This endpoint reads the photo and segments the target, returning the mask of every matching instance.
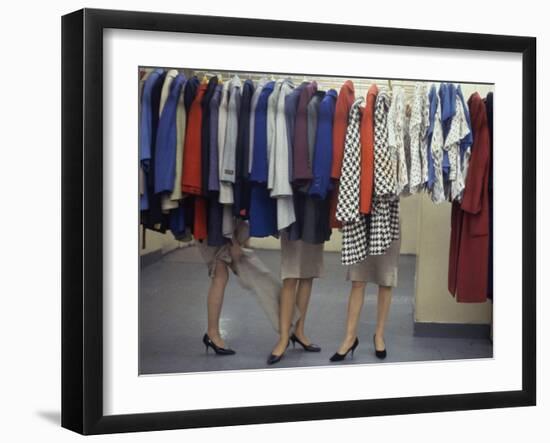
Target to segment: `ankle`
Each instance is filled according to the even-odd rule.
[[[215,330],[207,330],[207,334],[210,339],[220,339],[221,337],[219,331]]]

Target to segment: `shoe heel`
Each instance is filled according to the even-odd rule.
[[[352,349],[351,352],[351,358],[353,361],[354,355],[354,349]]]

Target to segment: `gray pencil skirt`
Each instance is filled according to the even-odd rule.
[[[393,241],[384,255],[369,256],[364,260],[348,267],[346,280],[371,283],[381,286],[386,286],[393,287],[397,286],[398,278],[398,267],[401,241],[400,238]]]
[[[281,279],[294,278],[306,279],[311,278],[318,278],[322,276],[324,272],[324,266],[323,255],[324,243],[316,244],[307,243],[301,240],[288,240],[287,232],[282,232],[281,237]]]

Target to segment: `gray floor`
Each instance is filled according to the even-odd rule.
[[[227,343],[238,352],[235,356],[215,356],[211,351],[206,355],[201,339],[206,327],[206,296],[209,283],[206,269],[195,247],[178,249],[140,271],[140,374],[151,374],[268,368],[264,361],[276,342],[277,336],[251,293],[241,289],[235,277],[231,276],[226,292],[220,327]],[[386,332],[387,362],[429,361],[449,359],[488,358],[492,356],[492,343],[486,339],[413,337],[413,303],[415,263],[415,256],[400,256],[399,284],[394,293],[389,321]],[[293,349],[291,345],[283,360],[274,367],[327,366],[329,357],[335,352],[343,335],[349,285],[344,279],[345,274],[340,262],[340,253],[325,252],[326,277],[314,283],[306,327],[306,334],[323,349],[319,354],[303,352],[300,347]],[[353,358],[337,364],[380,363],[373,353],[372,336],[375,324],[376,302],[376,287],[369,284],[360,326],[359,345]],[[278,275],[280,255],[278,251],[257,250],[263,261]]]

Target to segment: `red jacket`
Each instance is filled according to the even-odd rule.
[[[342,86],[336,102],[333,123],[333,154],[331,172],[331,178],[334,179],[334,187],[330,195],[330,222],[331,228],[341,228],[342,226],[335,216],[338,196],[338,179],[340,178],[343,159],[346,131],[347,131],[349,111],[355,99],[354,83],[348,79]]]
[[[376,98],[378,94],[378,87],[373,83],[369,88],[366,99],[366,106],[361,120],[360,133],[361,155],[360,190],[360,213],[369,214],[371,210],[372,197],[374,184],[374,114]]]
[[[193,234],[196,240],[202,240],[206,239],[207,233],[207,209],[206,200],[201,196],[202,192],[201,143],[202,111],[201,103],[208,84],[201,84],[191,106],[189,111],[183,156],[181,188],[183,193],[190,194],[187,198],[195,198],[194,209]]]
[[[474,93],[468,101],[472,127],[474,137],[463,199],[461,205],[453,201],[451,220],[451,234],[448,281],[448,288],[451,294],[455,295],[458,302],[484,302],[487,298],[489,241],[489,203],[488,184],[490,159],[490,143],[488,125],[485,105],[478,93]]]

